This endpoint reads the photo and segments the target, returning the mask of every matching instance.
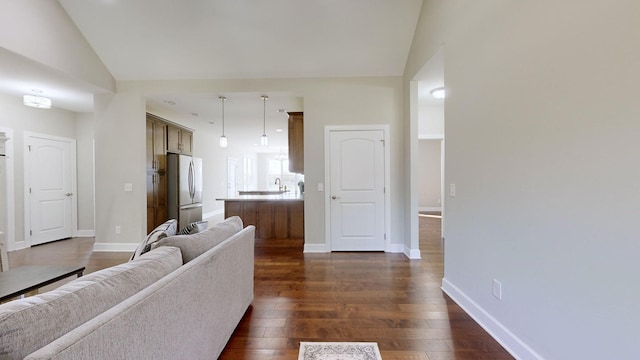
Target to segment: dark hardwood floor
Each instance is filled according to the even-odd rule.
[[[219,359],[297,359],[299,341],[377,341],[384,360],[514,359],[475,322],[440,290],[443,273],[440,218],[420,216],[420,247],[423,260],[409,260],[402,254],[368,253],[356,253],[302,254],[303,244],[301,240],[256,240],[255,299]],[[130,253],[92,253],[93,239],[71,239],[10,253],[11,267],[26,264],[86,264],[87,273],[129,260]]]

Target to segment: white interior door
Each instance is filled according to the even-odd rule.
[[[384,132],[380,130],[358,130],[354,131],[330,131],[330,195],[330,213],[331,251],[385,251],[385,179]]]
[[[237,172],[239,165],[238,159],[229,157],[227,160],[228,169],[227,170],[227,197],[233,197],[238,196],[238,187]]]
[[[30,229],[27,230],[30,235],[31,245],[41,244],[47,242],[71,237],[73,233],[73,203],[75,199],[74,192],[75,160],[75,140],[55,139],[30,135],[27,140],[27,151],[25,171],[27,172],[25,178],[28,187],[26,191],[29,198],[29,220]]]

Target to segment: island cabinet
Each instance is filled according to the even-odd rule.
[[[252,225],[256,226],[256,238],[265,239],[273,238],[277,239],[296,238],[304,238],[304,202],[292,200],[285,201],[240,200],[236,201],[227,199],[225,202],[225,217],[240,216],[244,225]]]
[[[288,134],[289,156],[289,172],[295,173],[304,174],[304,135],[303,116],[303,112],[288,112],[289,117],[288,122]]]

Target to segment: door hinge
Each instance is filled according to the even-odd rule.
[[[32,190],[30,187],[29,189],[29,194],[33,193],[32,192]]]
[[[384,148],[385,145],[385,141],[386,140],[382,139],[380,140]]]
[[[31,145],[27,145],[29,153],[30,151],[31,153],[32,148],[31,150]]]
[[[385,241],[387,237],[386,236],[386,232],[384,235],[384,239]]]
[[[30,236],[32,236],[32,230],[30,230]]]

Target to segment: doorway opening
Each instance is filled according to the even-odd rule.
[[[412,136],[417,139],[417,150],[414,154],[413,170],[416,174],[416,185],[412,194],[413,200],[417,207],[418,215],[439,217],[443,220],[445,196],[444,187],[445,152],[445,95],[438,94],[438,90],[445,91],[444,70],[444,52],[442,46],[424,65],[422,69],[418,72],[411,83],[410,101],[411,109]],[[417,219],[412,224],[412,250],[425,245],[419,243],[418,234],[419,225]],[[441,240],[444,232],[444,221],[441,222]]]

